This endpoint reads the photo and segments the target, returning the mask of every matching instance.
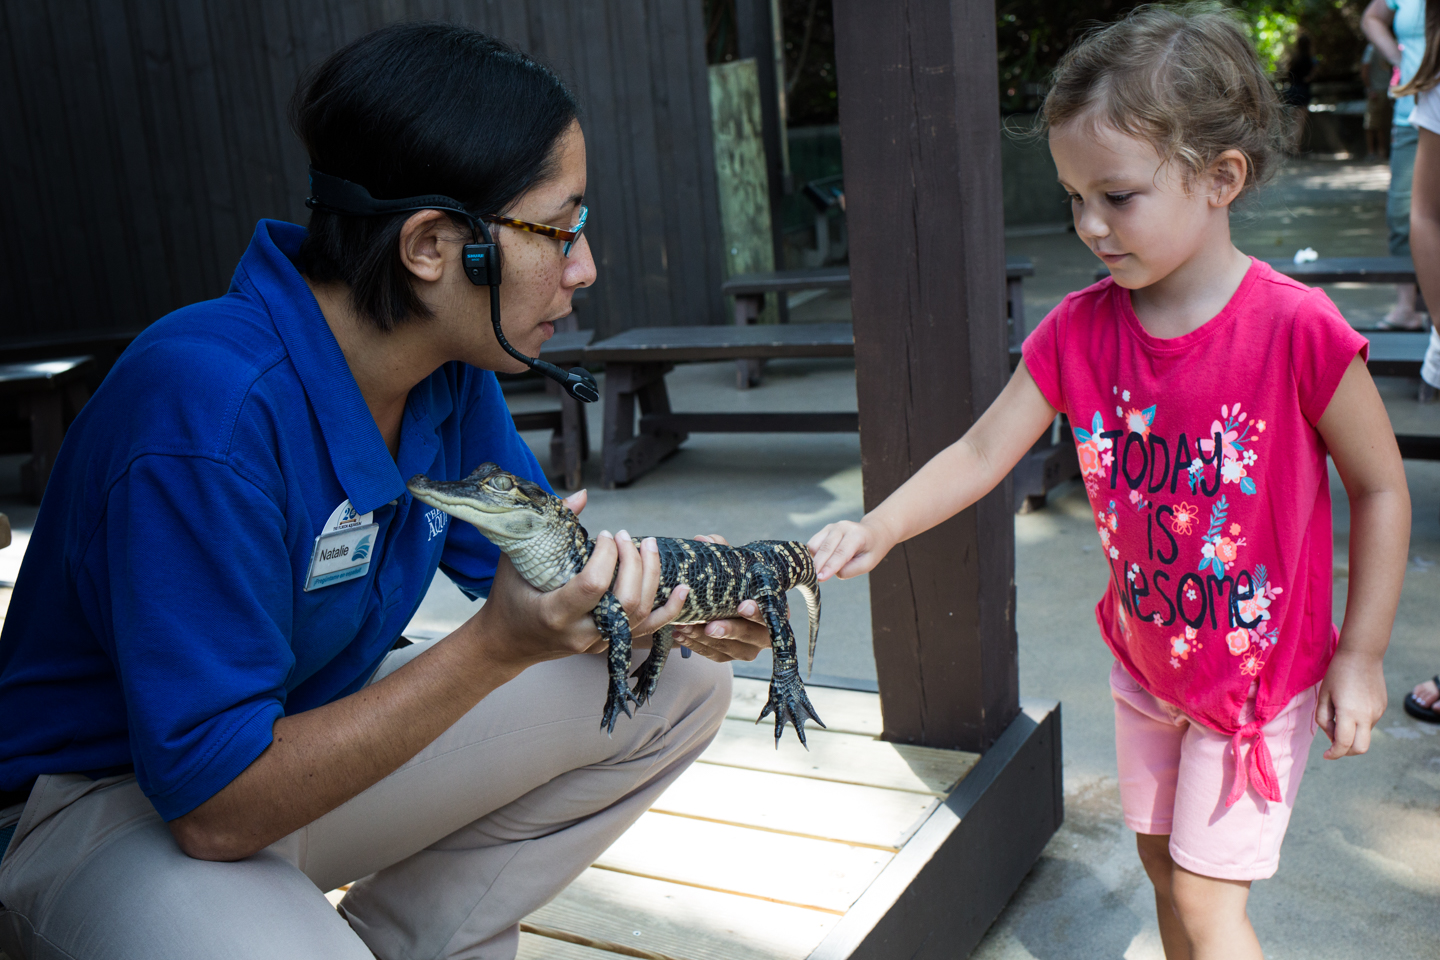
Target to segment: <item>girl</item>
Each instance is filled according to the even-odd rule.
[[[1230,239],[1230,206],[1267,177],[1283,142],[1280,104],[1239,26],[1218,11],[1144,7],[1076,44],[1059,66],[1042,113],[1060,180],[1069,192],[1077,235],[1110,267],[1112,277],[1066,298],[1025,342],[1023,362],[999,398],[971,429],[859,522],[832,523],[810,540],[821,579],[867,573],[896,545],[971,505],[1000,482],[1060,411],[1069,415],[1112,582],[1095,610],[1102,635],[1116,658],[1112,674],[1122,803],[1156,896],[1161,936],[1169,960],[1262,956],[1245,910],[1251,880],[1272,876],[1317,722],[1331,740],[1327,758],[1363,753],[1387,699],[1381,669],[1404,571],[1410,514],[1405,478],[1387,414],[1364,365],[1367,345],[1326,298],[1236,250]],[[1343,631],[1331,625],[1332,538],[1326,453],[1333,457],[1351,502],[1350,593]]]

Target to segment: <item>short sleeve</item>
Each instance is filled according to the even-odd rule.
[[[138,783],[164,820],[183,816],[225,787],[271,744],[273,723],[284,713],[285,681],[295,662],[290,641],[293,597],[283,515],[273,501],[226,463],[205,457],[148,455],[137,458],[108,494],[104,520],[79,563],[77,588],[100,601],[94,607],[112,622],[96,634],[114,639],[110,655],[124,693],[131,749]]]
[[[553,492],[530,448],[518,434],[494,373],[471,369],[466,380],[462,421],[460,478],[467,475],[483,462],[494,462],[506,470],[536,483],[548,491]],[[450,522],[440,566],[443,571],[471,600],[488,595],[500,555],[499,550],[472,525],[464,522]]]
[[[1437,87],[1417,94],[1415,106],[1412,112],[1410,121],[1413,126],[1435,133],[1440,134],[1440,96],[1437,96]]]
[[[1368,341],[1350,326],[1326,294],[1319,289],[1310,291],[1301,301],[1293,323],[1291,363],[1302,413],[1312,425],[1319,422],[1352,360],[1358,355],[1364,360],[1368,358]]]
[[[1066,408],[1060,373],[1060,348],[1063,331],[1062,326],[1068,313],[1069,296],[1049,313],[1022,344],[1022,356],[1028,372],[1047,401],[1057,410],[1064,412]]]

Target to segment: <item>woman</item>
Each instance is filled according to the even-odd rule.
[[[587,614],[612,580],[639,636],[673,617],[675,601],[650,614],[659,572],[654,546],[603,533],[583,574],[552,594],[534,592],[475,530],[415,504],[402,480],[418,473],[457,479],[488,459],[543,485],[542,471],[515,432],[491,372],[523,369],[500,348],[490,322],[489,289],[468,279],[460,255],[482,217],[500,245],[502,325],[511,344],[533,356],[596,270],[584,238],[585,146],[572,96],[554,74],[511,48],[461,26],[412,23],[385,28],[337,52],[300,86],[291,115],[316,172],[360,185],[377,199],[418,197],[463,211],[423,208],[380,216],[341,216],[318,204],[309,229],[262,220],[225,296],[160,319],[127,351],[72,428],[50,481],[0,642],[0,805],[16,831],[0,866],[0,947],[16,957],[514,957],[520,918],[545,902],[593,861],[710,742],[729,702],[729,670],[712,661],[756,655],[766,631],[745,619],[713,624],[685,641],[708,658],[673,661],[654,702],[606,738],[598,729],[606,675],[598,636]],[[438,568],[486,604],[450,637],[391,651]],[[337,915],[320,892],[359,878]]]
[[[1440,85],[1440,16],[1440,3],[1425,9],[1426,52],[1411,81],[1396,91],[1397,95],[1414,95],[1415,107],[1410,119],[1419,133],[1415,162],[1411,214],[1413,255],[1418,283],[1428,303],[1440,303],[1440,96],[1435,92]],[[1426,722],[1440,724],[1440,676],[1418,683],[1404,699],[1404,708],[1409,715]],[[1421,369],[1422,381],[1432,389],[1440,386],[1440,334],[1432,327],[1426,356]]]
[[[1425,0],[1371,0],[1361,18],[1362,31],[1389,64],[1398,71],[1399,84],[1408,84],[1415,74],[1426,49],[1424,24],[1426,13]],[[1411,189],[1418,133],[1409,119],[1415,103],[1414,95],[1398,95],[1393,105],[1390,150],[1390,184],[1387,192],[1386,215],[1389,254],[1393,256],[1410,256],[1410,226]],[[1401,284],[1396,287],[1397,302],[1377,325],[1377,329],[1423,330],[1425,314],[1417,309],[1415,284]]]

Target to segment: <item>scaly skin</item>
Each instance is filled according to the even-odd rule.
[[[768,701],[759,719],[775,713],[777,746],[788,721],[804,745],[806,717],[825,727],[809,701],[798,673],[798,649],[788,621],[787,589],[800,589],[809,613],[809,661],[813,664],[820,610],[818,586],[811,556],[801,543],[789,541],[757,541],[740,547],[657,537],[662,576],[653,607],[661,607],[679,584],[689,584],[690,592],[675,624],[693,624],[736,616],[742,600],[754,599],[770,629],[774,664]],[[470,523],[505,552],[525,580],[540,590],[555,590],[579,573],[590,557],[594,543],[573,512],[555,495],[488,462],[460,481],[442,482],[417,475],[406,484],[419,500]],[[633,692],[625,679],[631,656],[631,635],[625,613],[612,593],[606,592],[592,614],[599,630],[608,643],[609,688],[600,726],[611,733],[621,711],[631,717],[630,701],[642,706],[652,696],[674,641],[669,626],[656,632],[650,655],[636,672],[637,683]]]

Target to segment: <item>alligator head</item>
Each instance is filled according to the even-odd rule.
[[[537,484],[508,472],[490,461],[478,466],[468,477],[458,481],[433,481],[423,475],[416,475],[407,482],[407,488],[419,500],[471,524],[507,554],[523,547],[528,540],[578,525],[578,520],[564,502]]]

